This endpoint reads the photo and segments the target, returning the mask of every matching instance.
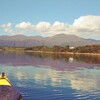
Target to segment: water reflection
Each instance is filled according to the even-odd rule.
[[[94,91],[98,92],[96,93],[99,94],[100,94],[100,70],[96,69],[88,69],[72,71],[58,71],[54,69],[48,68],[39,68],[31,66],[27,66],[25,67],[18,67],[15,72],[15,68],[11,67],[9,67],[9,70],[6,70],[6,68],[0,68],[0,70],[6,71],[6,74],[7,72],[9,76],[11,74],[12,79],[16,79],[17,81],[16,83],[17,87],[26,88],[32,88],[32,86],[36,88],[41,88],[45,87],[43,88],[54,87],[58,87],[68,89],[66,88],[71,88],[76,91],[75,94],[76,92],[79,97],[79,95],[81,96],[87,93],[89,94],[87,95],[94,94]],[[96,94],[94,95],[97,96]],[[100,95],[98,95],[99,97]]]
[[[48,84],[52,86],[67,87],[68,87],[69,84],[73,89],[87,91],[98,89],[100,89],[100,77],[99,79],[100,75],[100,70],[96,69],[87,69],[75,71],[68,71],[62,72],[64,71],[59,71],[49,68],[37,68],[32,66],[28,66],[23,68],[24,67],[18,68],[16,70],[16,74],[14,68],[9,66],[9,70],[6,70],[6,68],[2,68],[1,66],[0,70],[6,71],[8,74],[8,76],[11,72],[13,74],[13,78],[14,77],[18,80],[24,80],[24,79],[28,81],[29,80],[35,80],[36,83],[44,85]]]
[[[21,92],[24,97],[24,100],[41,100],[41,98],[44,100],[55,100],[55,98],[59,100],[75,100],[79,99],[86,100],[90,99],[91,100],[99,100],[100,98],[100,67],[99,62],[98,62],[100,58],[95,56],[92,57],[88,56],[67,55],[61,55],[45,54],[47,55],[39,54],[33,54],[35,53],[29,54],[24,54],[4,53],[2,54],[1,52],[0,57],[0,73],[2,72],[6,72],[10,79],[13,83]],[[97,60],[95,63],[95,59]],[[89,60],[90,58],[90,62]]]
[[[9,65],[16,66],[25,66],[29,65],[34,66],[41,67],[41,65],[43,66],[47,66],[45,67],[49,66],[53,68],[55,68],[61,70],[72,70],[76,69],[80,67],[93,68],[98,66],[99,63],[100,65],[100,56],[87,56],[71,55],[55,54],[46,54],[36,53],[18,54],[20,53],[16,54],[11,52],[12,53],[0,53],[0,62],[1,64],[5,64],[11,66]],[[97,64],[95,67],[94,64]]]

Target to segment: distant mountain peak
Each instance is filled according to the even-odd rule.
[[[57,34],[51,37],[79,37],[75,35],[64,34]]]
[[[28,37],[22,34],[17,34],[19,35],[14,35],[11,37]]]

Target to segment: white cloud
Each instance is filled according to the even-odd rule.
[[[78,34],[76,35],[81,36],[87,38],[94,38],[95,35],[95,39],[96,38],[100,39],[100,16],[83,16],[81,17],[77,19],[76,18],[73,24],[72,29],[73,31],[74,29],[74,34]]]
[[[4,24],[1,26],[4,30],[5,32],[12,33],[13,32],[12,27],[12,23],[7,23],[9,24]]]
[[[56,21],[56,23],[55,21],[51,28],[51,30],[60,31],[66,31],[68,25],[65,23],[60,22]]]
[[[29,22],[26,22],[24,21],[15,25],[14,29],[12,29],[12,24],[10,23],[2,25],[2,29],[3,28],[5,32],[12,33],[16,34],[21,32],[21,33],[29,35],[28,34],[31,30],[31,34],[32,32],[34,35],[34,31],[41,33],[44,35],[48,36],[52,36],[54,35],[63,33],[64,34],[71,34],[79,36],[86,38],[91,38],[100,39],[100,16],[82,16],[79,18],[74,20],[73,24],[64,23],[62,22],[56,21],[52,24],[48,22],[40,22],[36,24],[36,25]]]
[[[100,16],[83,16],[81,17],[77,19],[76,18],[73,24],[73,26],[77,26],[81,28],[90,28],[88,29],[100,28]]]
[[[4,32],[9,33],[7,34],[11,35],[24,34],[22,31],[13,30],[12,25],[12,23],[6,23],[8,24],[4,24],[0,26],[4,29]]]
[[[14,27],[21,29],[34,29],[34,25],[33,25],[29,22],[22,22],[18,24]]]
[[[39,22],[36,26],[36,30],[41,32],[45,32],[49,30],[51,26],[52,25],[48,22]]]

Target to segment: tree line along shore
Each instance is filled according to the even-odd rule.
[[[80,54],[100,54],[100,45],[88,45],[84,46],[72,47],[68,46],[70,45],[62,46],[54,45],[53,47],[43,46],[27,47],[29,48],[21,47],[0,47],[0,51],[8,51],[23,52],[37,52],[52,53],[65,53]]]

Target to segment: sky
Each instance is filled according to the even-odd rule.
[[[100,0],[0,0],[0,35],[8,35],[12,36],[13,35],[17,35],[22,34],[20,35],[34,36],[38,35],[46,37],[48,36],[52,36],[57,34],[61,34],[76,35],[80,37],[85,38],[100,40]]]

